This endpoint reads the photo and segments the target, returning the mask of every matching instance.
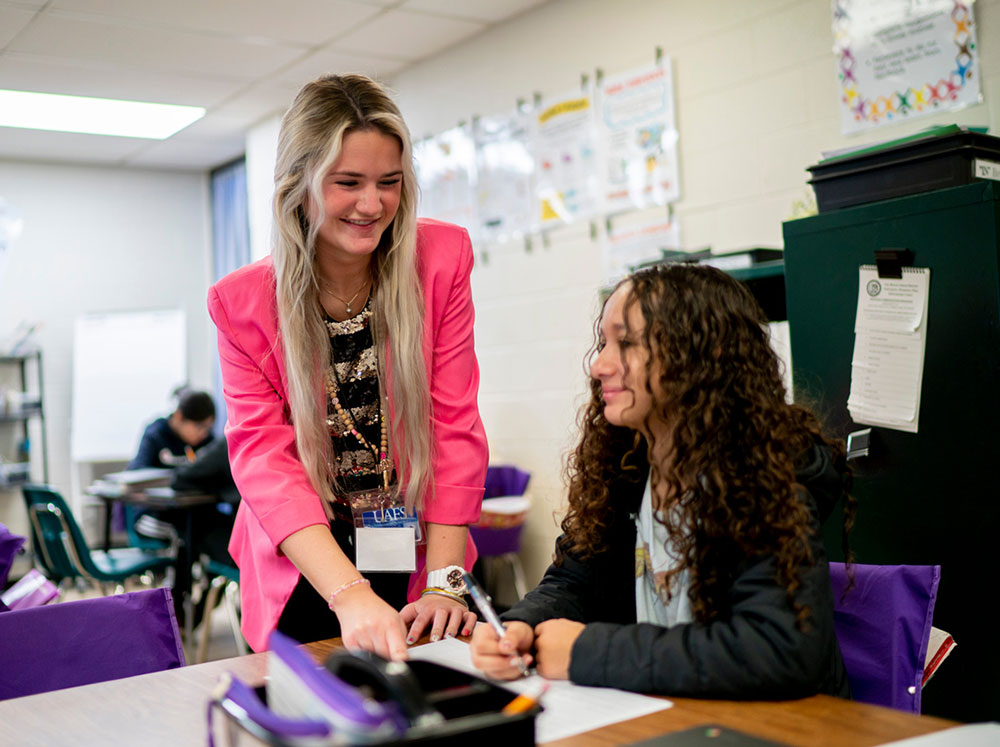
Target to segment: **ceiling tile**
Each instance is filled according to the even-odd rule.
[[[491,22],[497,22],[510,18],[531,8],[542,4],[548,0],[464,0],[460,3],[456,3],[452,0],[408,0],[399,7],[408,10],[424,11],[440,15]]]
[[[484,30],[487,25],[479,22],[439,17],[426,14],[400,10],[390,10],[367,23],[360,29],[337,41],[337,49],[348,49],[378,55],[384,55],[411,61],[421,59],[455,44]]]
[[[115,162],[134,152],[139,141],[131,138],[125,138],[0,127],[0,158],[36,160],[40,161],[101,162]]]
[[[244,137],[221,137],[211,138],[194,136],[184,137],[180,134],[168,140],[152,143],[123,159],[123,163],[130,166],[178,170],[208,170],[227,163],[243,155],[245,151],[245,141]]]
[[[384,79],[407,66],[406,61],[394,60],[329,47],[318,51],[283,69],[273,77],[278,80],[300,86],[323,73],[362,73],[376,79]]]
[[[4,7],[0,6],[0,51],[9,44],[27,25],[36,14],[35,10],[11,7]]]
[[[209,107],[228,98],[247,85],[246,81],[204,76],[173,74],[145,71],[130,67],[105,66],[95,63],[85,64],[64,59],[9,53],[0,56],[0,87],[74,95],[133,100],[149,100],[154,97],[158,102]]]
[[[271,0],[171,0],[167,2],[137,2],[133,0],[53,0],[49,8],[130,19],[173,29],[184,29],[232,37],[254,37],[313,46],[322,44],[343,34],[381,11],[377,5],[367,5],[345,0],[281,0],[279,13],[277,4]]]
[[[303,49],[273,44],[258,44],[184,32],[172,32],[138,26],[89,21],[55,13],[44,13],[9,45],[9,51],[101,62],[164,72],[221,75],[250,80],[269,73],[300,56]]]
[[[277,113],[283,113],[291,103],[300,86],[296,84],[284,83],[275,81],[256,84],[245,89],[238,94],[212,110],[211,114],[248,122],[248,126]]]

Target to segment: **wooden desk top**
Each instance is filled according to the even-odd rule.
[[[87,489],[87,494],[100,498],[109,503],[115,501],[156,509],[185,508],[218,502],[219,495],[208,493],[176,491],[166,486],[160,486],[138,489],[132,489],[120,494],[104,492],[99,488],[91,487]]]
[[[107,745],[205,745],[207,737],[206,702],[221,673],[228,671],[249,684],[260,684],[266,672],[266,654],[251,655],[0,702],[0,715],[5,745],[37,745],[45,747]],[[624,744],[701,724],[716,723],[791,745],[841,747],[872,747],[886,742],[941,730],[957,724],[943,719],[915,715],[820,695],[794,701],[772,702],[709,701],[673,697],[674,708],[553,742],[553,747],[590,747]],[[333,640],[309,644],[306,648],[320,661],[340,643]]]

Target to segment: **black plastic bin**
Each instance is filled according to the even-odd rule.
[[[905,138],[903,142],[865,150],[856,154],[830,158],[808,167],[819,211],[823,212],[950,187],[960,186],[979,180],[974,168],[976,159],[995,163],[1000,171],[1000,138],[956,127],[938,129],[925,137]]]

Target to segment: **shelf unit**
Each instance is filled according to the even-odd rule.
[[[40,458],[43,481],[47,483],[49,479],[45,419],[43,399],[43,371],[41,350],[18,355],[0,355],[0,385],[6,390],[17,392],[23,395],[33,395],[11,412],[7,398],[0,402],[0,431],[19,426],[22,443],[28,444],[27,454],[12,454],[6,447],[0,454],[0,491],[16,490],[21,485],[30,481],[31,465],[36,457]],[[39,423],[39,434],[37,448],[29,429],[33,420]],[[12,467],[26,462],[30,466],[23,472],[13,472]],[[15,373],[9,372],[12,367]]]

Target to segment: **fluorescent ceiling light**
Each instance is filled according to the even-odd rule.
[[[205,108],[197,107],[18,91],[0,89],[0,126],[162,140],[167,138],[204,116]]]

